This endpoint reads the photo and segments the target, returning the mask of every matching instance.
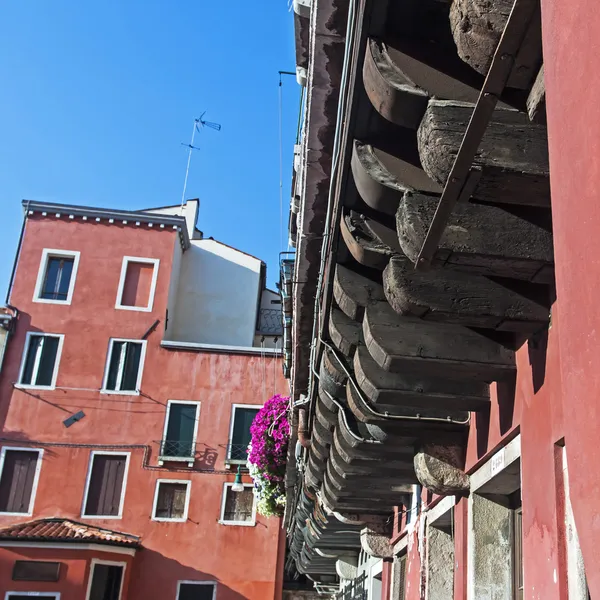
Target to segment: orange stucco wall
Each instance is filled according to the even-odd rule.
[[[278,558],[279,520],[258,518],[255,527],[226,526],[218,523],[224,481],[233,482],[235,472],[226,470],[224,462],[229,435],[232,404],[262,404],[270,395],[287,391],[278,358],[177,351],[161,348],[174,245],[180,243],[174,230],[84,222],[53,217],[28,219],[10,302],[21,311],[16,332],[10,344],[0,382],[0,415],[3,426],[3,445],[45,448],[33,517],[0,516],[0,526],[31,518],[65,516],[141,536],[143,547],[134,560],[130,590],[125,600],[174,599],[178,579],[219,581],[217,600],[267,600],[275,597],[275,581],[282,562]],[[114,445],[131,454],[122,519],[82,519],[81,511],[90,453],[94,450],[114,450]],[[199,455],[192,470],[178,462],[160,469],[157,462],[158,443],[162,436],[167,400],[193,400],[201,403],[197,438]],[[158,318],[161,323],[148,337],[140,396],[101,394],[109,337],[140,338]],[[26,332],[35,330],[65,334],[56,390],[15,390]],[[32,297],[43,247],[82,252],[71,306],[34,303]],[[122,261],[124,255],[160,259],[154,307],[150,313],[114,309]],[[150,520],[156,482],[157,478],[192,480],[187,523],[163,523]],[[86,418],[66,429],[61,421],[82,409]]]

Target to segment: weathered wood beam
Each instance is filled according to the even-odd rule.
[[[328,398],[327,393],[336,398],[345,399],[345,386],[347,377],[331,350],[325,347],[322,357],[319,373],[319,381],[320,395],[327,408],[333,412],[337,412],[337,408]]]
[[[348,460],[345,460],[335,444],[334,444],[328,461],[339,477],[346,478],[356,475],[371,475],[375,472],[387,477],[394,477],[400,472],[403,478],[412,473],[414,476],[414,469],[413,462],[415,452],[413,448],[407,448],[404,454],[400,454],[398,458],[389,459],[381,456],[373,458],[356,458],[352,457]]]
[[[433,193],[441,193],[442,187],[425,173],[420,163],[416,139],[413,131],[400,130],[400,140],[395,140],[398,151],[393,155],[373,145],[354,140],[351,167],[356,187],[363,201],[373,209],[389,215],[394,215],[404,192],[416,190]]]
[[[457,325],[432,323],[415,318],[397,315],[387,303],[383,302],[377,305],[367,307],[363,324],[364,339],[369,352],[379,366],[392,373],[401,373],[405,372],[427,374],[454,379],[468,378],[479,381],[491,381],[505,379],[515,372],[514,353],[494,342],[466,328]]]
[[[450,25],[459,55],[465,62],[478,72],[485,75],[489,68],[497,46],[513,6],[513,0],[453,0],[450,12]],[[516,58],[514,67],[507,86],[527,90],[539,67],[542,53],[540,12],[539,7],[531,21],[522,46]]]
[[[476,381],[443,379],[430,374],[420,375],[407,372],[396,374],[383,370],[373,359],[365,346],[358,348],[354,358],[354,371],[357,382],[365,395],[377,407],[396,404],[401,406],[428,409],[434,408],[441,409],[475,411],[490,410],[489,385]]]
[[[350,211],[342,215],[340,226],[343,239],[350,253],[358,263],[368,267],[383,270],[390,258],[395,253],[402,252],[397,237],[392,229],[383,223],[376,221],[371,217],[366,216],[354,211]]]
[[[549,165],[546,128],[530,122],[526,114],[511,110],[496,110],[480,144],[473,165],[482,171],[473,195],[477,199],[490,202],[550,207]],[[473,111],[473,105],[431,99],[418,131],[419,156],[424,170],[435,181],[444,186],[449,175]]]
[[[455,207],[432,264],[455,270],[478,272],[483,275],[521,279],[537,283],[553,283],[553,255],[552,232],[495,206],[459,203]],[[404,253],[414,264],[417,260],[438,204],[437,198],[420,194],[406,194],[399,208],[396,221],[399,240]]]
[[[356,348],[361,343],[361,328],[360,324],[352,320],[340,310],[336,308],[332,308],[330,312],[329,323],[329,334],[333,343],[340,352],[347,357],[352,357]]]
[[[544,76],[544,66],[542,65],[535,80],[527,100],[527,109],[530,120],[535,123],[542,124],[546,124],[546,96]]]
[[[436,269],[428,271],[415,271],[412,263],[404,257],[393,256],[385,269],[383,275],[385,294],[388,302],[396,312],[432,321],[457,324],[473,327],[497,329],[503,331],[534,332],[548,323],[549,309],[495,282],[484,276],[472,273]]]
[[[369,304],[385,300],[385,297],[381,283],[376,282],[340,264],[336,264],[333,285],[333,292],[334,298],[340,309],[351,319],[355,321],[361,321],[364,315],[364,308]]]

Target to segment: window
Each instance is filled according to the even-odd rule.
[[[247,449],[251,439],[250,428],[255,417],[261,407],[260,406],[236,405],[233,408],[230,430],[230,437],[227,456],[227,461],[230,463],[245,464],[247,460]]]
[[[115,308],[125,310],[145,311],[148,312],[152,310],[156,286],[159,263],[158,259],[139,258],[126,256],[123,260]]]
[[[109,347],[103,392],[108,393],[133,394],[138,394],[141,386],[142,372],[146,346],[146,341],[140,340],[111,339],[109,343]]]
[[[177,589],[177,600],[215,600],[216,596],[216,584],[213,582],[185,581],[179,581]]]
[[[244,492],[233,492],[231,483],[224,484],[221,512],[221,516],[219,523],[227,525],[234,525],[255,526],[255,506],[253,488],[253,484],[244,484]]]
[[[153,511],[153,520],[162,521],[175,521],[182,522],[187,520],[191,482],[186,480],[166,480],[158,480],[155,493]]]
[[[91,456],[84,501],[83,517],[121,518],[122,512],[130,454],[122,454],[106,452],[93,452]]]
[[[110,562],[93,559],[90,571],[90,575],[86,600],[120,600],[121,596],[124,577],[125,563]]]
[[[195,454],[195,449],[200,402],[173,401],[168,400],[163,437],[159,454],[161,460],[180,460],[191,461],[192,467]]]
[[[60,334],[45,334],[29,332],[26,338],[19,378],[19,384],[23,386],[50,389],[55,387],[64,336]]]
[[[38,302],[62,304],[70,304],[72,298],[80,254],[79,252],[60,250],[43,249],[42,255],[33,298],[33,302]]]
[[[36,581],[55,582],[59,581],[60,569],[61,563],[57,562],[20,560],[16,560],[13,567],[12,581]]]
[[[0,513],[31,516],[41,467],[41,461],[43,450],[36,449],[3,447],[0,456]]]
[[[60,593],[56,592],[24,592],[7,592],[5,596],[5,600],[31,600],[32,596],[35,596],[36,600],[60,600]]]

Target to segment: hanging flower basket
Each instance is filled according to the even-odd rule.
[[[251,442],[248,449],[248,467],[254,483],[255,493],[257,497],[257,511],[264,516],[282,516],[285,506],[285,487],[284,482],[287,453],[290,434],[290,427],[287,418],[287,413],[289,398],[277,395],[269,399],[257,414],[250,428],[251,436]]]

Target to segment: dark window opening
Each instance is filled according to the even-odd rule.
[[[194,404],[180,403],[170,402],[168,412],[168,419],[165,438],[162,443],[161,456],[166,457],[191,457],[195,456],[194,439],[196,425],[198,405]]]
[[[37,464],[40,455],[37,451],[15,450],[6,450],[2,472],[0,479],[0,512],[11,513],[29,513]]]
[[[46,386],[52,385],[60,338],[56,336],[45,335],[41,334],[33,334],[28,337],[28,343],[25,352],[25,360],[20,383],[25,385]]]
[[[123,574],[123,566],[100,564],[94,564],[93,569],[89,600],[120,600],[120,593]]]
[[[214,595],[215,585],[213,584],[187,583],[180,583],[179,592],[177,600],[213,600]]]
[[[113,341],[111,347],[109,361],[109,366],[105,389],[112,391],[137,391],[142,349],[143,344],[141,342],[127,341]]]
[[[121,498],[124,482],[124,477],[127,457],[123,455],[98,455],[93,456],[85,509],[85,516],[119,516],[121,505]]]
[[[14,564],[12,576],[12,581],[32,581],[55,582],[59,581],[60,567],[61,563],[57,562],[41,561],[34,561],[16,560]]]
[[[255,417],[260,409],[254,408],[237,407],[234,409],[232,435],[230,442],[229,459],[233,461],[246,462],[248,454],[247,450],[251,439],[250,428]]]
[[[43,299],[66,301],[68,298],[68,294],[74,263],[74,258],[58,257],[52,257],[51,255],[48,259],[40,296]]]
[[[186,502],[188,490],[188,485],[184,483],[175,483],[159,482],[157,501],[154,517],[168,519],[184,519]]]

